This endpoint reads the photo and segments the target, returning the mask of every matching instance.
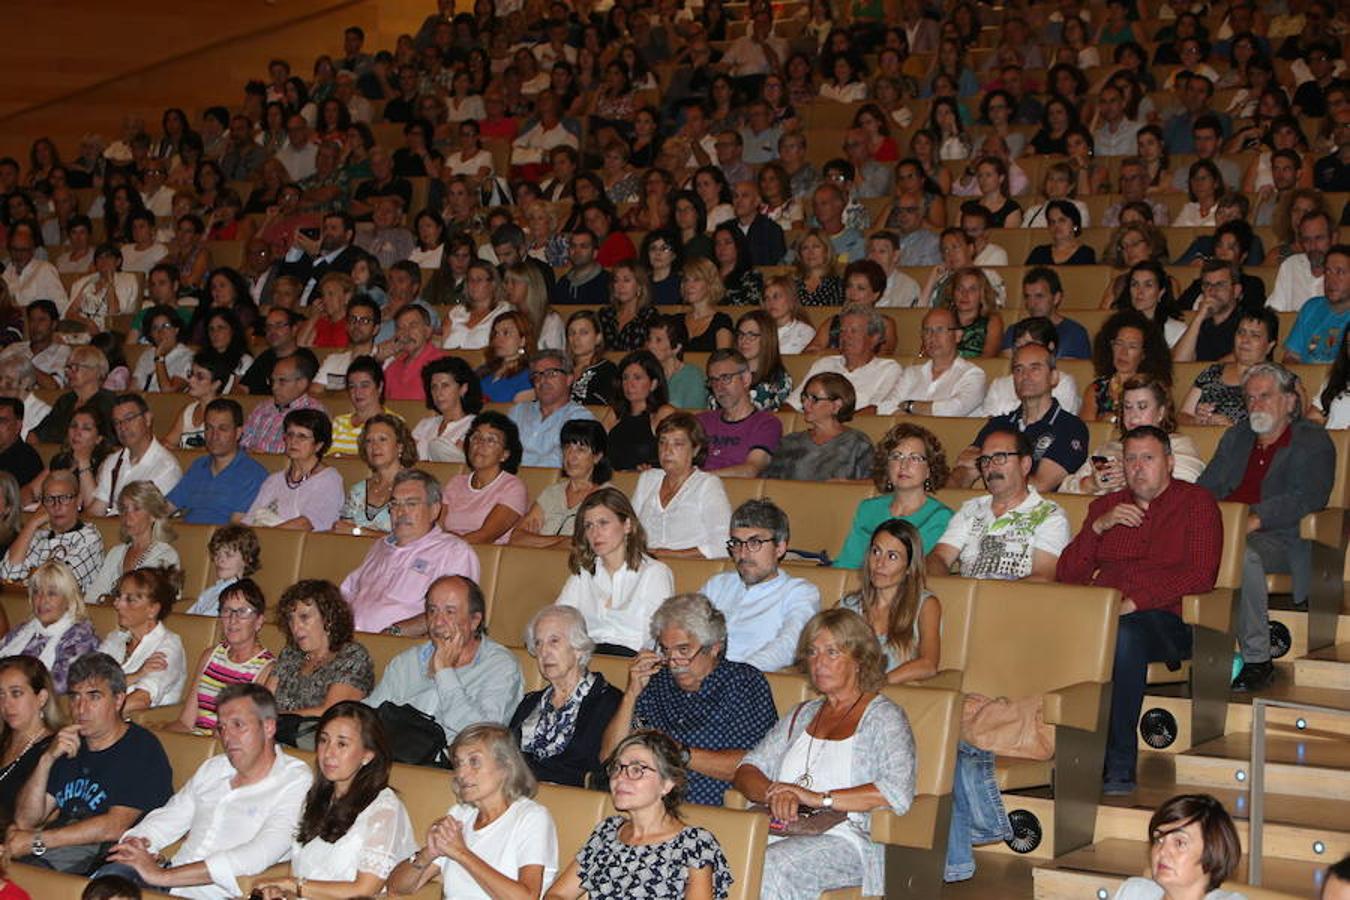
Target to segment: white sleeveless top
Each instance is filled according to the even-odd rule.
[[[854,776],[852,762],[857,733],[844,740],[824,740],[812,737],[808,732],[809,721],[797,723],[800,730],[789,746],[780,766],[778,781],[795,784],[807,772],[809,763],[810,790],[820,792],[838,790],[856,786],[858,782]],[[872,846],[869,835],[864,833],[851,819],[846,819],[828,830],[825,834],[844,838],[854,844],[861,856],[865,855]],[[780,836],[770,836],[769,842],[785,839]]]

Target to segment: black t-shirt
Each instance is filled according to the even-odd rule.
[[[1196,344],[1196,361],[1216,361],[1233,352],[1234,340],[1241,315],[1240,310],[1235,309],[1223,323],[1216,325],[1213,319],[1207,319],[1201,324]]]
[[[164,805],[173,794],[171,765],[159,741],[147,729],[131,723],[122,738],[105,750],[93,753],[84,743],[75,758],[63,757],[52,765],[46,791],[55,799],[59,812],[59,823],[63,825],[106,814],[112,806],[130,807],[144,813]]]
[[[33,447],[20,439],[8,448],[0,452],[0,470],[12,474],[21,487],[25,486],[41,473],[43,466],[42,459]]]
[[[389,183],[381,185],[376,183],[373,179],[364,182],[355,190],[354,199],[364,202],[374,198],[385,197],[397,197],[401,199],[405,210],[410,209],[412,200],[412,186],[407,179],[400,177],[394,177]]]
[[[259,354],[246,372],[238,379],[252,395],[270,395],[272,391],[271,375],[278,358],[277,353],[273,349],[269,348]],[[319,367],[317,358],[309,348],[298,348],[294,355],[307,355],[312,361],[316,373]]]

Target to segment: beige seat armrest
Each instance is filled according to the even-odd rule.
[[[909,683],[914,687],[937,688],[955,690],[960,690],[962,685],[964,672],[953,668],[939,671],[929,678]]]
[[[1303,539],[1317,542],[1332,547],[1340,547],[1344,536],[1346,510],[1337,508],[1329,508],[1304,516],[1300,522],[1300,535]]]
[[[1185,624],[1202,627],[1219,632],[1228,632],[1231,627],[1233,593],[1231,589],[1217,588],[1203,594],[1185,595],[1182,599],[1182,617]]]
[[[748,798],[733,788],[724,792],[724,806],[729,809],[735,809],[744,810],[749,808],[751,804]]]
[[[1102,685],[1095,682],[1081,682],[1061,689],[1048,692],[1044,695],[1044,719],[1047,724],[1068,726],[1088,731],[1095,730],[1098,724],[1098,715],[1101,698]]]
[[[899,816],[889,809],[871,812],[870,836],[875,842],[919,849],[930,849],[934,846],[935,826],[939,803],[937,795],[915,795],[909,811],[903,816]]]
[[[172,722],[178,719],[182,715],[183,703],[150,708],[133,712],[129,717],[132,721],[145,727]]]

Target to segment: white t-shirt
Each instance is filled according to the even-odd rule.
[[[496,319],[504,313],[511,311],[512,306],[503,300],[474,326],[468,326],[469,310],[464,306],[452,307],[447,317],[447,335],[442,345],[444,349],[482,349],[487,347],[490,341],[491,332]]]
[[[164,244],[155,242],[144,250],[139,250],[131,243],[124,244],[121,249],[123,260],[123,271],[130,272],[148,273],[152,267],[165,258],[168,253],[168,249]]]
[[[475,830],[474,823],[479,812],[470,804],[458,804],[450,809],[448,814],[461,824],[465,841],[471,851],[500,872],[516,880],[522,867],[534,865],[544,866],[542,885],[546,887],[551,884],[558,870],[558,843],[555,825],[548,809],[530,798],[519,798],[497,819],[480,832]],[[441,869],[442,893],[445,900],[491,900],[489,896],[464,868],[447,858],[440,858],[437,862]]]
[[[779,349],[781,354],[792,355],[801,353],[814,337],[816,331],[808,323],[797,320],[793,320],[789,323],[778,328]]]
[[[1288,257],[1279,267],[1274,286],[1266,302],[1267,308],[1280,312],[1298,312],[1307,300],[1315,296],[1324,296],[1324,277],[1314,276],[1306,254],[1300,253]]]
[[[1063,509],[1052,501],[1046,501],[1033,486],[1028,486],[1028,496],[1021,504],[997,517],[992,513],[993,496],[985,494],[966,501],[953,516],[938,543],[959,549],[959,572],[963,577],[1004,580],[1022,579],[1031,574],[1034,550],[1042,550],[1057,558],[1069,542],[1072,529]]]

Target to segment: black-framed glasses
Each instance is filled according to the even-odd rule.
[[[737,552],[743,549],[747,550],[752,553],[758,552],[763,547],[768,544],[772,543],[772,539],[758,537],[756,536],[743,540],[735,538],[729,538],[726,542],[725,546],[729,554],[733,555]]]
[[[740,376],[748,372],[748,369],[739,369],[734,372],[726,373],[719,375],[708,375],[706,381],[709,387],[725,386],[731,383]]]
[[[1020,457],[1020,453],[1013,451],[997,451],[990,454],[982,454],[976,458],[976,464],[979,469],[985,469],[991,464],[999,466],[1006,464],[1008,460]]]
[[[46,495],[41,498],[42,505],[50,508],[68,504],[74,501],[78,495],[71,493],[63,494]]]
[[[657,772],[655,768],[639,762],[621,763],[616,761],[609,764],[606,768],[606,772],[611,780],[617,779],[621,775],[627,779],[635,781],[640,780],[649,772]]]
[[[549,368],[533,371],[530,375],[530,381],[535,384],[552,378],[565,376],[566,372],[560,368]]]

